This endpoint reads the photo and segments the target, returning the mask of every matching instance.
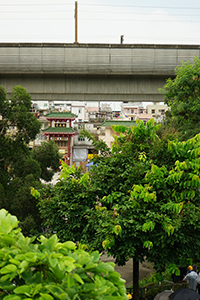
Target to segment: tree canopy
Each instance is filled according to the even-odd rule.
[[[171,78],[167,79],[166,83],[161,91],[164,95],[164,102],[170,107],[170,111],[167,114],[167,121],[168,119],[167,127],[171,124],[181,133],[179,135],[182,140],[186,140],[194,136],[200,132],[200,62],[199,58],[195,57],[193,63],[185,62],[175,68],[175,78],[173,79]]]
[[[51,141],[45,143],[33,151],[29,151],[28,143],[34,140],[40,131],[41,124],[30,111],[32,103],[30,94],[21,86],[13,87],[10,99],[7,99],[7,94],[4,87],[0,85],[0,192],[0,207],[8,210],[17,216],[20,221],[20,225],[23,229],[24,234],[28,234],[32,231],[36,230],[41,232],[41,221],[36,201],[34,197],[30,193],[30,187],[41,188],[40,177],[49,181],[59,166],[59,162],[60,156],[58,152],[58,147]]]
[[[116,258],[116,262],[123,265],[128,259],[133,258],[134,264],[134,290],[138,298],[138,262],[146,259],[154,263],[156,269],[161,271],[170,263],[180,265],[189,258],[193,258],[195,262],[199,260],[199,242],[196,238],[196,234],[200,229],[198,222],[199,216],[199,172],[200,134],[186,142],[168,141],[162,140],[155,134],[159,127],[154,127],[152,120],[145,125],[139,122],[138,126],[129,130],[115,138],[111,155],[104,158],[99,158],[100,162],[91,172],[91,182],[100,187],[102,180],[104,196],[99,201],[96,211],[98,216],[94,215],[91,219],[88,226],[92,226],[93,220],[98,221],[99,225],[96,230],[94,245],[106,237],[102,245]],[[115,174],[114,179],[111,174]]]
[[[29,150],[27,145],[30,141],[35,139],[37,133],[39,133],[41,125],[39,121],[35,117],[32,113],[29,112],[31,107],[31,97],[29,93],[23,88],[19,86],[13,88],[11,95],[11,99],[8,101],[6,91],[1,85],[0,87],[0,117],[1,115],[0,125],[0,182],[4,187],[10,181],[8,167],[13,170],[18,163],[18,162],[24,160],[24,156],[25,157],[29,156]],[[13,130],[10,129],[10,126],[13,126]],[[12,173],[12,177],[15,175]]]
[[[95,189],[90,185],[88,173],[82,175],[80,167],[76,168],[73,165],[71,168],[63,162],[60,180],[55,186],[45,186],[40,192],[39,202],[38,202],[40,214],[43,221],[43,225],[48,234],[52,234],[52,232],[56,232],[60,240],[63,241],[70,240],[75,242],[79,241],[80,242],[89,244],[93,239],[95,232],[93,227],[88,228],[88,215],[90,210],[94,210],[97,195]]]
[[[66,182],[61,180],[53,189],[46,199],[44,193],[40,206],[45,219],[45,225],[52,221],[51,226],[58,224],[58,236],[64,234],[73,236],[89,244],[89,246],[100,250],[102,246],[112,255],[116,258],[116,262],[122,265],[132,257],[134,262],[134,291],[135,299],[138,299],[138,274],[139,261],[146,259],[154,263],[157,270],[162,271],[169,263],[178,265],[190,258],[198,261],[200,243],[196,237],[196,233],[200,230],[198,220],[200,216],[199,205],[199,169],[200,137],[199,135],[185,142],[161,140],[156,133],[159,128],[152,119],[145,124],[138,122],[137,127],[115,129],[122,132],[116,137],[111,150],[91,137],[101,152],[99,157],[95,157],[93,166],[89,173],[89,180],[85,176],[85,186],[81,178],[77,179],[75,173],[71,173]],[[57,188],[67,192],[58,194]],[[178,270],[175,265],[172,270]],[[81,185],[82,189],[80,194]]]
[[[43,142],[43,143],[32,151],[32,158],[39,163],[41,169],[41,173],[40,177],[46,181],[51,181],[52,177],[59,167],[60,166],[59,162],[61,158],[58,147],[54,141],[50,139],[50,141]]]
[[[94,251],[89,253],[84,250],[84,245],[80,245],[77,248],[74,242],[68,241],[64,243],[60,242],[55,234],[49,238],[42,236],[36,242],[34,238],[24,237],[18,227],[18,221],[16,217],[10,214],[5,210],[0,210],[0,299],[11,300],[31,299],[50,300],[56,299],[60,300],[64,299],[71,300],[76,299],[113,300],[117,299],[119,300],[128,299],[123,279],[120,278],[120,274],[114,271],[114,263],[104,263],[100,261],[100,255],[98,251]]]

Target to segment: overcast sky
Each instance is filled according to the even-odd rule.
[[[200,0],[170,0],[166,1],[160,0],[93,0],[78,0],[78,43],[120,43],[120,35],[124,35],[124,43],[131,44],[137,43],[188,44],[200,44]],[[75,28],[74,13],[75,1],[69,0],[0,0],[0,42],[56,42],[73,43],[75,40]]]

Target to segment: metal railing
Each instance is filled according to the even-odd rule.
[[[151,295],[155,295],[165,290],[171,290],[175,291],[180,288],[185,288],[189,285],[184,281],[181,281],[176,283],[170,282],[166,283],[168,284],[159,285],[155,285],[155,282],[150,283],[144,286],[139,288],[140,290],[140,297],[141,299],[145,299],[145,297],[151,294]],[[127,293],[133,294],[133,288],[127,288]]]

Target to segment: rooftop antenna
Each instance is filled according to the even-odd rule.
[[[121,35],[120,40],[121,44],[123,44],[124,40],[124,35]]]
[[[74,18],[75,16],[75,42],[73,43],[78,43],[77,38],[77,21],[78,17],[77,19],[78,15],[77,8],[78,4],[77,6],[77,1],[75,1],[75,13]]]

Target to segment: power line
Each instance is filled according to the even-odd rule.
[[[83,11],[79,10],[80,13],[95,13],[102,14],[100,13],[107,14],[112,14],[129,15],[149,15],[149,13],[147,12],[127,12],[111,11],[113,12],[109,11],[110,12],[104,11]],[[170,13],[170,16],[193,16],[190,14],[176,14]],[[159,15],[166,16],[166,13],[159,13]],[[200,15],[192,14],[195,16],[200,16]]]
[[[84,6],[88,5],[86,6],[96,6],[103,7],[101,6],[110,7],[126,7],[131,8],[129,7],[136,8],[154,8],[152,9],[158,8],[163,9],[161,8],[168,9],[200,9],[200,7],[184,7],[180,6],[178,7],[162,6],[147,6],[131,5],[123,5],[107,4],[79,4],[83,6]]]
[[[195,20],[166,20],[160,19],[162,20],[143,19],[136,19],[138,20],[132,19],[120,19],[120,20],[115,18],[109,19],[96,18],[94,19],[83,18],[79,18],[79,21],[86,21],[91,22],[89,21],[113,22],[144,22],[153,23],[157,22],[162,23],[173,23],[177,22],[182,23],[192,23],[192,24],[196,23],[200,23],[200,19],[199,21]],[[33,21],[37,21],[39,20],[44,21],[48,20],[53,21],[62,21],[60,20],[69,21],[73,21],[72,19],[61,17],[63,18],[58,18],[50,17],[52,18],[42,16],[41,18],[33,18],[28,16],[26,17],[17,17],[19,18],[13,17],[2,18],[1,17],[0,22],[3,20],[16,20],[23,21],[28,20]]]
[[[79,3],[79,7],[81,6],[100,7],[117,7],[124,8],[122,7],[133,8],[144,8],[142,9],[148,8],[153,9],[157,8],[162,9],[178,9],[182,10],[191,9],[200,9],[200,7],[193,7],[173,6],[154,6],[148,5],[144,6],[138,5],[126,5],[108,4],[102,4],[84,3]],[[41,3],[18,3],[0,3],[0,6],[41,6],[72,6],[75,4],[67,3],[43,3],[45,4]]]
[[[23,3],[25,4],[20,3],[6,4],[8,3],[4,4],[6,3],[0,3],[0,6],[13,6],[11,7],[18,6],[39,6],[37,7],[42,6],[61,6],[59,5],[66,6],[73,6],[73,4],[65,3],[54,3],[56,4],[52,3],[44,4],[40,3],[36,4],[38,3],[31,3],[33,4],[27,3]]]
[[[109,21],[113,21],[122,22],[120,21],[127,22],[125,21],[130,22],[167,22],[172,23],[177,22],[181,22],[186,23],[184,22],[191,23],[200,23],[200,19],[199,21],[194,21],[178,20],[160,20],[144,19],[139,19],[141,20],[137,19],[138,20],[132,19],[114,19],[116,18],[110,19],[111,18],[107,19],[101,19],[95,18],[93,19],[89,18],[91,19],[85,18],[79,18],[80,21]]]
[[[66,36],[54,34],[52,37],[52,33],[51,35],[42,34],[44,35],[33,35],[31,36],[31,40],[36,40],[43,39],[42,42],[46,42],[44,41],[44,37],[46,41],[48,39],[52,40],[53,37],[54,39],[55,40],[59,40],[63,42],[64,43],[69,43],[65,40],[68,39],[70,39],[74,37],[71,35],[66,35]],[[154,38],[147,36],[149,35],[144,36],[146,35],[138,37],[134,36],[129,36],[128,39],[133,41],[134,44],[136,40],[143,40],[142,44],[144,42],[144,38],[146,40],[155,40],[153,41],[158,40],[158,38]],[[159,38],[159,42],[164,42],[169,39],[179,41],[179,40],[183,40],[183,38],[167,36],[165,37]],[[113,35],[95,35],[96,38],[100,38],[103,37],[110,40],[113,39]],[[6,36],[2,36],[2,38],[8,40],[8,38],[16,39],[16,35],[4,35]],[[22,35],[18,37],[17,40],[21,39],[30,38],[30,35]],[[93,37],[90,35],[87,36],[85,35],[80,39],[85,40],[83,39],[91,40]],[[194,41],[195,38],[188,37],[184,37],[184,41]],[[199,42],[195,41],[195,44],[198,44],[199,46]],[[106,41],[102,43],[111,43]],[[131,44],[130,42],[127,44]],[[139,43],[141,42],[136,42]]]
[[[24,13],[31,12],[32,14],[35,13],[46,13],[44,14],[53,13],[67,13],[71,14],[73,12],[71,11],[66,10],[48,11],[44,10],[46,11],[37,10],[32,11],[22,10],[18,11],[12,10],[8,10],[10,11],[0,11],[0,14],[11,13]],[[149,13],[144,13],[126,12],[119,12],[115,11],[110,12],[104,11],[83,11],[79,10],[79,14],[82,13],[96,13],[101,14],[101,13],[105,14],[109,14],[130,15],[149,15]],[[173,13],[169,15],[172,16],[180,16],[195,17],[199,17],[200,15],[192,14],[173,14]],[[166,16],[166,14],[164,13],[159,13],[159,16]]]

